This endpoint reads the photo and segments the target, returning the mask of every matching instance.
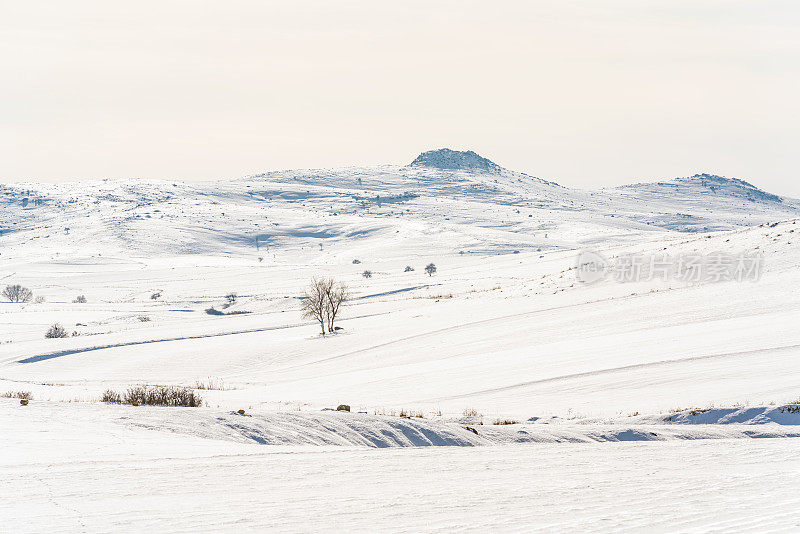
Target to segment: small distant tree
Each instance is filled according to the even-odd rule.
[[[364,272],[363,270],[362,276],[365,278],[371,278],[372,276],[372,272],[369,270],[365,270]]]
[[[86,303],[87,301],[86,297],[83,295],[78,295],[73,301],[73,303]]]
[[[437,268],[434,263],[429,263],[425,268],[426,273],[430,276],[437,272]]]
[[[237,293],[233,292],[231,292],[225,296],[225,298],[228,304],[232,304],[236,301],[238,297]]]
[[[414,268],[411,266],[409,266],[407,265],[404,270],[404,272],[410,272],[414,271]]]
[[[54,323],[48,330],[45,335],[45,338],[64,338],[68,337],[68,334],[64,327],[58,323]]]
[[[161,291],[156,291],[158,292],[153,293],[150,298],[153,300],[158,300],[162,295]]]
[[[351,263],[355,264],[359,264],[362,262],[358,259],[355,259],[351,261],[353,262]]]
[[[7,299],[11,302],[28,302],[33,298],[33,294],[31,290],[18,284],[6,286],[2,294]]]

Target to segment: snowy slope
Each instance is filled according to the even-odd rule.
[[[667,241],[605,248],[609,258],[627,251],[682,253],[757,250],[764,252],[764,272],[758,282],[695,283],[657,280],[618,284],[613,279],[587,286],[576,281],[574,252],[488,256],[440,254],[412,260],[418,270],[403,272],[409,257],[381,258],[362,256],[362,264],[352,265],[352,254],[317,250],[296,256],[278,253],[273,261],[197,257],[124,261],[99,258],[93,263],[13,264],[14,278],[47,297],[46,303],[0,304],[5,343],[0,346],[0,375],[6,388],[28,387],[41,399],[96,399],[105,387],[144,383],[188,385],[209,377],[225,381],[233,390],[208,392],[211,405],[232,408],[306,405],[317,409],[346,403],[367,411],[411,409],[456,414],[473,407],[488,417],[531,417],[575,413],[590,416],[654,412],[716,404],[788,402],[798,398],[800,296],[796,282],[800,259],[795,240],[796,220],[773,226],[703,235],[690,234]],[[313,274],[331,274],[348,283],[355,294],[342,319],[343,334],[322,339],[298,311],[300,290]],[[252,313],[222,317],[205,314],[207,308],[220,305],[229,290],[242,295],[233,309]],[[80,335],[63,340],[43,340],[43,330],[57,320]],[[426,276],[420,269],[429,259],[440,267],[435,277]],[[71,303],[76,294],[86,294],[87,304]],[[376,273],[368,280],[359,275],[366,267]],[[156,302],[149,297],[158,289],[164,295]]]
[[[9,498],[0,499],[0,517],[9,532],[120,532],[150,528],[165,532],[210,531],[331,532],[374,532],[381,529],[397,532],[573,531],[616,532],[624,530],[687,531],[793,531],[799,521],[795,474],[800,466],[795,439],[713,440],[595,443],[533,443],[495,447],[434,447],[377,450],[352,447],[272,447],[215,440],[189,439],[184,435],[99,422],[87,425],[84,418],[43,418],[33,413],[0,421],[4,431],[3,453],[0,457],[0,491]]]
[[[0,187],[0,250],[4,255],[35,254],[44,258],[106,255],[231,254],[260,257],[277,248],[299,250],[322,246],[379,249],[403,247],[421,252],[440,251],[475,253],[570,249],[598,242],[629,242],[643,238],[662,238],[674,233],[729,229],[789,218],[800,213],[797,202],[765,193],[742,181],[704,175],[667,182],[596,191],[575,190],[523,174],[509,171],[473,153],[434,151],[421,155],[411,165],[273,172],[233,181],[194,184],[135,180],[39,184],[13,184]]]

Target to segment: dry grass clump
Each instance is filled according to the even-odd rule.
[[[450,293],[446,293],[448,294],[433,294],[422,296],[417,296],[413,298],[418,299],[428,299],[435,300],[448,299],[452,299],[454,294]]]
[[[712,406],[705,408],[678,408],[670,409],[668,413],[679,413],[688,412],[690,415],[695,416],[709,411],[715,408]]]
[[[31,392],[27,391],[9,391],[0,394],[0,397],[9,398],[15,398],[25,400],[32,400],[33,398]]]
[[[481,416],[481,415],[476,409],[472,408],[465,408],[462,413],[463,416],[468,417],[476,417]]]
[[[499,418],[495,420],[494,424],[497,425],[510,425],[519,424],[519,421],[511,419],[505,419]]]
[[[420,411],[416,411],[403,408],[398,411],[391,409],[380,408],[382,409],[374,409],[373,412],[374,415],[378,415],[396,417],[394,416],[405,418],[425,418],[424,412]]]
[[[226,385],[222,379],[209,377],[204,380],[197,380],[195,384],[195,389],[204,390],[212,390],[225,391],[235,389],[230,386]]]
[[[111,390],[106,390],[100,399],[104,402],[131,404],[135,406],[142,405],[173,406],[200,407],[203,402],[201,397],[195,392],[189,388],[170,386],[136,386],[128,388],[127,392],[121,393]]]

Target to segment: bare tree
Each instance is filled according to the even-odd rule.
[[[320,325],[322,335],[325,336],[325,324],[327,317],[327,303],[328,299],[327,294],[330,286],[333,282],[333,279],[321,279],[313,278],[310,284],[304,291],[301,304],[302,314],[304,318],[316,320]]]
[[[334,326],[335,320],[343,303],[349,298],[349,291],[346,285],[342,283],[338,283],[330,279],[330,283],[326,295],[327,302],[326,309],[326,314],[329,332],[334,332]]]
[[[432,274],[436,273],[437,269],[435,265],[436,264],[430,263],[425,268],[426,273],[430,276],[432,276]]]
[[[332,278],[314,278],[304,292],[302,299],[301,307],[304,318],[313,319],[320,324],[321,332],[324,337],[326,332],[332,333],[335,328],[335,321],[344,303],[349,298],[349,289],[342,283],[337,282]]]
[[[8,285],[1,294],[11,302],[27,302],[31,300],[33,296],[33,294],[31,290],[18,284]]]
[[[370,270],[365,270],[364,272],[363,270],[362,276],[365,278],[371,278],[372,276],[372,271]]]

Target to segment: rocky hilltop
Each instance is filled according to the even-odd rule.
[[[479,155],[473,151],[460,151],[443,148],[421,153],[415,160],[411,162],[410,166],[423,166],[446,170],[473,170],[491,173],[498,173],[503,171],[504,169],[490,160]]]

